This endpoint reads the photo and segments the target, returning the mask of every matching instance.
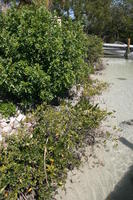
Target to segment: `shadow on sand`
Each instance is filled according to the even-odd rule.
[[[122,179],[115,187],[114,191],[110,193],[106,199],[107,200],[133,200],[133,165],[132,165]],[[122,137],[119,139],[120,141],[121,142],[128,147],[133,150],[133,144],[129,142],[129,141]],[[125,158],[125,163],[126,161],[126,156]]]

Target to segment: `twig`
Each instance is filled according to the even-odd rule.
[[[24,200],[28,200],[25,195],[21,192],[21,194]]]
[[[47,151],[47,147],[46,146],[48,142],[48,138],[47,137],[46,143],[44,147],[44,169],[46,182],[49,187],[47,172],[46,169],[46,159]]]

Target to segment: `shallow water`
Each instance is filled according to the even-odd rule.
[[[117,121],[118,125],[121,121],[131,119],[133,118],[133,61],[129,60],[113,58],[111,59],[112,58],[108,59],[104,59],[104,63],[105,61],[107,63],[106,68],[103,72],[103,73],[99,78],[111,84],[110,86],[110,90],[103,95],[102,98],[105,100],[108,111],[110,109],[114,109],[118,112],[116,112]]]
[[[60,190],[56,198],[59,200],[63,199],[64,200],[133,200],[133,61],[123,59],[111,58],[104,58],[105,68],[102,73],[93,77],[107,82],[111,86],[100,96],[95,98],[95,102],[99,103],[101,108],[106,109],[111,112],[114,111],[114,116],[110,116],[102,125],[101,129],[111,134],[111,136],[103,139],[104,143],[100,145],[95,145],[93,152],[94,156],[92,157],[90,153],[90,148],[88,148],[88,161],[83,164],[79,170],[74,170],[73,172],[69,172],[68,177],[66,184],[66,191]]]

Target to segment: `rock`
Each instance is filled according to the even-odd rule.
[[[130,120],[121,122],[120,125],[120,126],[124,126],[128,125],[129,126],[133,126],[133,119]]]
[[[30,128],[32,125],[30,122],[25,124],[27,128]]]
[[[95,63],[94,66],[93,66],[96,71],[97,67]]]
[[[21,114],[18,114],[20,115],[16,118],[18,122],[20,122],[26,118],[25,115]]]
[[[16,118],[15,117],[11,117],[10,119],[10,123],[14,123],[14,122]]]
[[[10,119],[10,126],[13,127],[14,125],[14,121],[15,123],[16,118],[12,117]]]
[[[72,97],[76,95],[77,93],[77,86],[75,84],[69,91],[69,96]]]
[[[6,119],[1,118],[0,121],[0,123],[5,122],[6,122]]]
[[[2,134],[2,128],[0,126],[0,134]]]
[[[81,98],[83,94],[84,89],[83,88],[83,87],[79,85],[79,87],[77,91],[76,92],[76,93],[71,102],[71,104],[73,107],[77,105]]]
[[[72,107],[74,107],[78,104],[79,100],[78,99],[74,99],[71,103]]]
[[[0,133],[0,141],[2,141],[2,135]]]
[[[20,110],[17,110],[17,115],[19,115],[21,113]]]
[[[8,124],[7,123],[3,121],[3,122],[0,123],[0,127],[3,128],[7,126]]]
[[[12,131],[12,129],[10,125],[7,126],[3,128],[3,132],[8,133],[10,134]]]
[[[13,128],[15,129],[19,127],[20,127],[20,125],[18,121],[19,120],[15,120],[13,124]]]

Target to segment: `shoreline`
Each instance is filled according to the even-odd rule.
[[[96,155],[91,160],[88,155],[88,162],[83,163],[79,170],[74,170],[73,173],[71,171],[68,175],[68,178],[65,187],[65,191],[60,189],[59,193],[56,197],[57,200],[109,200],[107,199],[116,200],[133,200],[133,193],[130,191],[127,192],[123,187],[123,193],[119,189],[119,185],[126,186],[123,184],[123,180],[125,176],[128,183],[126,173],[129,174],[128,171],[129,170],[131,175],[131,168],[133,161],[132,148],[133,137],[131,133],[132,131],[132,125],[127,125],[132,122],[127,119],[132,117],[132,109],[130,109],[129,116],[125,118],[123,111],[124,108],[119,109],[121,105],[117,105],[116,102],[117,98],[121,98],[121,93],[124,95],[124,93],[127,89],[128,85],[124,87],[123,84],[124,84],[123,71],[120,72],[118,77],[117,71],[118,59],[111,59],[109,65],[107,63],[107,59],[104,58],[104,62],[106,62],[106,67],[102,74],[94,76],[105,81],[107,80],[110,85],[109,89],[99,96],[95,98],[96,102],[99,102],[101,108],[108,109],[109,113],[114,111],[114,114],[108,117],[103,123],[100,130],[104,132],[105,138],[103,137],[99,144],[94,145],[93,151]],[[120,61],[119,66],[120,70],[123,69],[123,64],[127,63],[127,64],[131,65],[129,61]],[[125,76],[129,77],[129,82],[133,80],[133,79],[130,75],[129,71],[124,67],[126,71]],[[120,84],[124,91],[119,91],[115,84]],[[93,168],[89,168],[89,163],[94,162]],[[116,67],[113,73],[109,75],[111,69],[114,69],[114,65]],[[114,94],[116,90],[118,96],[115,98]],[[121,99],[120,104],[126,103]],[[123,127],[119,126],[122,120]],[[97,167],[97,163],[101,163],[102,164]],[[124,118],[125,120],[128,123],[124,123]],[[132,188],[130,184],[128,188]],[[132,70],[130,65],[129,70]],[[108,81],[108,76],[110,78]],[[87,153],[89,154],[89,149]],[[123,194],[125,191],[125,195]]]

